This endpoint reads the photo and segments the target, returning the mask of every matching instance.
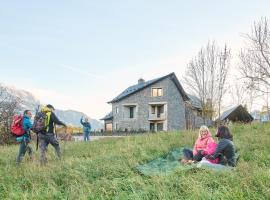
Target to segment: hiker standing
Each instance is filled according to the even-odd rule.
[[[65,127],[66,127],[66,125],[58,119],[54,112],[55,109],[54,108],[52,105],[48,104],[48,105],[42,108],[41,111],[42,113],[46,114],[45,130],[42,131],[38,134],[39,140],[40,153],[41,153],[40,157],[40,161],[42,165],[47,163],[46,153],[48,145],[50,144],[54,147],[56,154],[59,159],[61,159],[61,157],[60,146],[56,136],[55,135],[55,125],[61,125]]]
[[[85,118],[84,122],[83,123],[83,118],[82,116],[80,122],[83,126],[83,131],[84,137],[84,141],[89,141],[89,137],[91,129],[91,125],[88,120],[88,118]]]
[[[32,160],[32,157],[33,151],[29,143],[31,139],[30,130],[32,127],[31,119],[32,115],[31,111],[29,110],[25,110],[23,116],[23,128],[25,132],[22,136],[16,138],[17,141],[20,142],[19,152],[16,160],[17,164],[20,164],[26,152],[28,152],[28,154],[31,160]]]

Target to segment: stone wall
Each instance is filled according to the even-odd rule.
[[[113,118],[113,128],[115,131],[117,127],[118,130],[129,130],[127,131],[136,130],[150,130],[150,123],[148,119],[149,115],[149,103],[158,102],[162,102],[167,104],[167,125],[168,131],[178,130],[186,128],[185,123],[185,106],[182,97],[174,83],[169,77],[144,89],[136,93],[129,96],[118,102],[112,104]],[[159,87],[163,88],[163,96],[159,97],[152,97],[151,92],[153,87]],[[125,110],[127,105],[132,105],[136,106],[134,113],[134,118],[130,119]],[[116,113],[116,107],[118,107],[118,113]]]

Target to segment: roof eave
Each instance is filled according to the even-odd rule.
[[[152,85],[165,79],[170,77],[171,79],[175,84],[180,93],[183,98],[184,101],[190,101],[190,99],[184,90],[181,84],[176,76],[174,72],[171,73],[165,76],[158,79],[150,84],[143,87],[134,92],[127,95],[121,98],[114,100],[114,99],[106,103],[110,104],[118,102],[138,92]]]

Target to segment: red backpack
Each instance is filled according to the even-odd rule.
[[[15,136],[22,136],[25,132],[24,128],[23,127],[23,116],[21,115],[17,115],[13,116],[13,118],[11,126],[11,133]]]

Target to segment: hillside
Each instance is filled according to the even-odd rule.
[[[239,200],[254,199],[269,199],[270,195],[270,147],[270,125],[255,125],[249,126],[237,125],[231,128],[234,135],[234,142],[240,150],[241,157],[237,167],[232,171],[218,172],[200,169],[183,171],[177,171],[170,176],[156,177],[147,177],[139,175],[135,169],[138,164],[147,162],[165,154],[170,150],[179,147],[192,145],[197,137],[197,132],[181,132],[165,134],[153,134],[114,139],[110,139],[88,143],[83,142],[62,144],[64,159],[60,162],[56,160],[51,147],[49,149],[48,156],[49,164],[45,167],[40,167],[37,153],[33,163],[26,159],[21,167],[17,167],[14,160],[19,146],[0,147],[0,199],[94,199],[140,199],[217,199],[228,200],[235,199]]]
[[[81,127],[80,120],[83,115],[84,118],[87,117],[90,119],[91,127],[92,125],[92,130],[99,130],[103,128],[104,128],[103,124],[99,121],[91,118],[89,117],[85,114],[81,112],[72,110],[64,110],[66,111],[60,110],[56,110],[56,113],[59,118],[66,123],[71,125],[74,126]]]
[[[60,119],[67,124],[71,126],[81,127],[80,120],[81,116],[88,117],[92,126],[92,130],[99,130],[103,128],[103,124],[99,121],[88,116],[84,113],[79,111],[71,110],[56,110],[57,115],[59,115],[59,119]],[[34,95],[27,91],[14,88],[15,87],[9,87],[5,86],[7,92],[11,95],[20,99],[21,101],[21,112],[26,109],[31,109],[34,113],[35,111],[39,104],[40,106],[40,102]]]

